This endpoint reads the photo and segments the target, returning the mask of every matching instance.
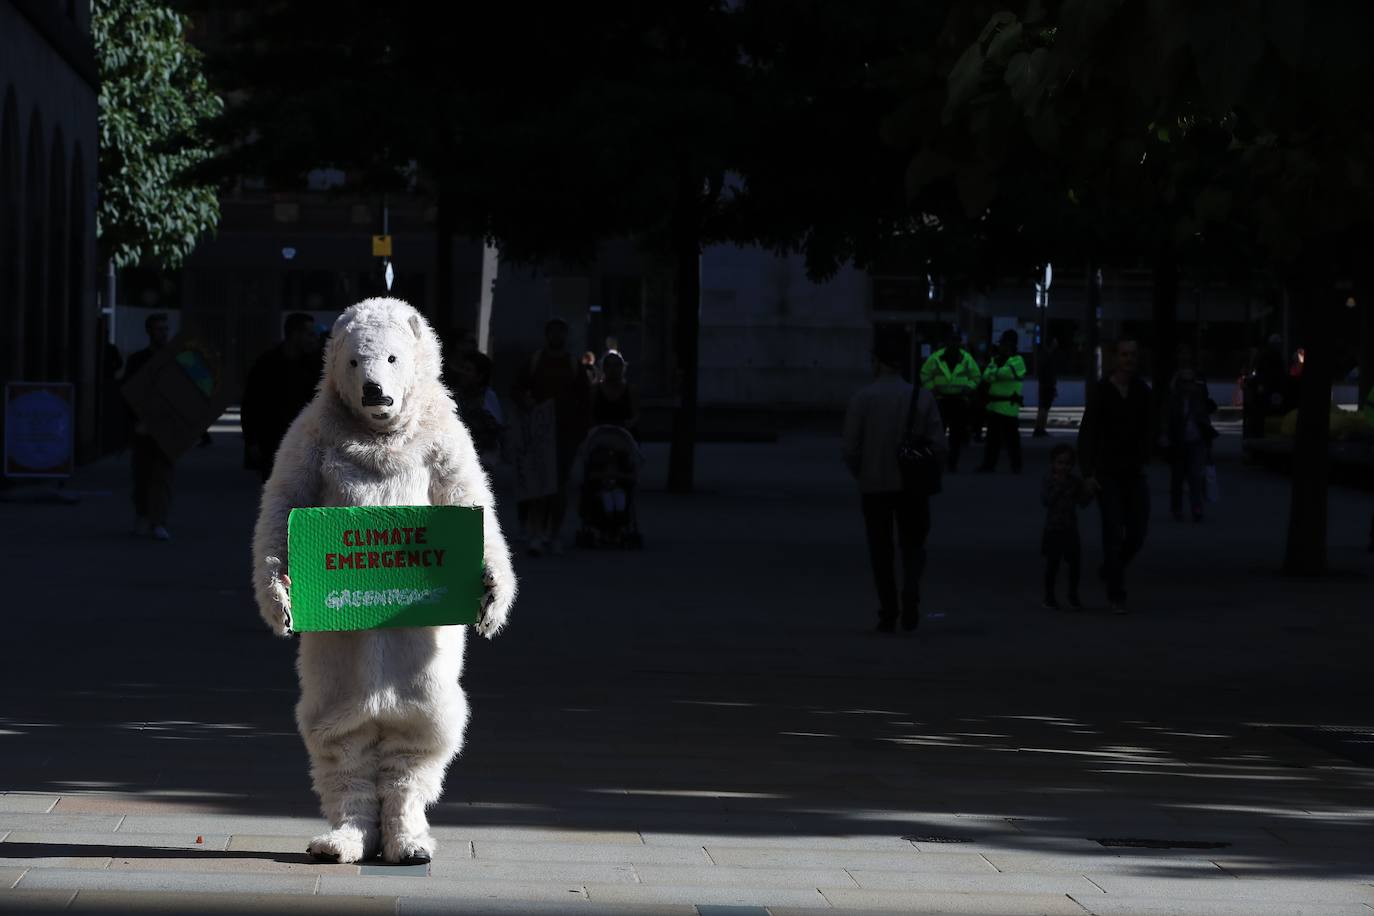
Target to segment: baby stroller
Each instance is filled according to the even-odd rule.
[[[574,540],[579,548],[618,547],[638,549],[644,545],[638,526],[637,513],[637,484],[643,457],[632,435],[623,427],[602,425],[592,428],[582,443],[575,459],[573,474],[579,481],[579,514],[581,523]]]

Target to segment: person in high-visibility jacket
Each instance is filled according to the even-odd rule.
[[[984,461],[977,471],[990,472],[995,470],[1003,443],[1005,443],[1012,471],[1018,474],[1023,467],[1019,431],[1019,412],[1022,405],[1022,390],[1026,369],[1025,362],[1018,352],[1019,335],[1009,328],[1000,338],[998,351],[989,361],[982,378],[987,387],[986,417],[988,429]]]
[[[953,328],[944,347],[934,352],[923,364],[920,374],[921,386],[935,394],[940,415],[946,427],[949,448],[946,466],[950,472],[956,472],[961,447],[968,433],[971,398],[979,384],[981,372],[972,354],[963,348],[958,328]]]

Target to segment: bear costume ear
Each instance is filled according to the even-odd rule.
[[[423,340],[423,329],[420,317],[416,314],[412,314],[409,319],[409,323],[416,339]]]

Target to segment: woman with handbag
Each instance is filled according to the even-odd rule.
[[[906,382],[900,373],[908,352],[901,339],[880,339],[873,353],[875,380],[854,394],[846,414],[843,438],[843,459],[858,483],[873,574],[879,598],[878,633],[895,633],[899,615],[904,630],[915,630],[919,624],[919,584],[925,561],[925,543],[930,527],[929,496],[938,491],[947,443],[944,428],[933,394]],[[900,544],[903,572],[900,599],[895,566],[894,527]]]

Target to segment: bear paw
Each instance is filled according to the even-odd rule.
[[[387,837],[383,843],[382,857],[387,863],[410,865],[428,863],[432,861],[436,846],[434,839],[428,834],[414,835],[405,833]]]
[[[368,834],[355,827],[343,827],[315,837],[310,842],[307,848],[308,854],[318,859],[342,863],[351,863],[361,861],[370,855]]]
[[[281,559],[274,557],[267,557],[265,563],[267,571],[267,585],[265,599],[259,603],[262,615],[271,630],[278,636],[285,637],[292,635],[291,605],[289,587],[289,578],[282,569]]]
[[[493,637],[505,625],[513,599],[513,589],[504,586],[493,573],[490,568],[483,568],[484,595],[482,599],[475,628],[478,634],[489,639]]]

